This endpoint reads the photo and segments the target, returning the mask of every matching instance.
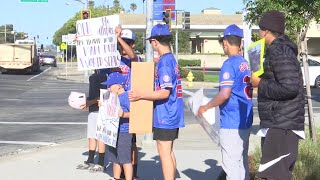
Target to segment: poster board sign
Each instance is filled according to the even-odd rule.
[[[129,133],[152,133],[153,123],[153,101],[140,100],[135,102],[131,102],[130,107]],[[131,77],[131,90],[154,91],[154,62],[132,62]]]
[[[110,15],[112,16],[107,16],[96,18],[82,20],[78,20],[76,24],[77,36],[76,48],[77,54],[78,70],[87,70],[102,69],[107,68],[118,67],[120,63],[120,55],[117,49],[117,40],[115,32],[115,27],[119,25],[119,15]]]
[[[201,118],[197,117],[198,113],[199,107],[206,104],[210,101],[210,98],[206,97],[203,92],[203,87],[189,97],[186,102],[187,106],[200,123],[200,124],[214,143],[219,144],[219,140],[220,120],[220,112],[219,107],[216,107],[208,110],[204,113],[203,114],[203,118]]]
[[[258,76],[262,75],[264,72],[263,64],[264,60],[265,44],[265,40],[264,38],[251,44],[248,49],[248,56],[251,69],[253,75]]]
[[[115,147],[116,147],[118,134],[119,124],[119,115],[118,115],[120,107],[120,102],[118,97],[116,93],[111,93],[107,90],[103,89],[100,89],[100,100],[101,104],[99,108],[99,112],[98,117],[96,129],[96,138],[101,141],[110,146]]]

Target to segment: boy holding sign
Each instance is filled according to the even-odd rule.
[[[153,135],[153,139],[157,141],[157,146],[161,162],[163,174],[165,180],[171,180],[175,179],[176,165],[176,161],[173,149],[174,140],[178,138],[179,128],[184,127],[184,110],[181,81],[178,65],[171,51],[171,33],[168,27],[164,25],[158,24],[152,28],[151,35],[148,39],[151,44],[153,49],[159,53],[160,57],[155,70],[155,91],[149,91],[151,92],[134,90],[129,92],[129,97],[130,101],[147,100],[154,101]]]
[[[113,162],[113,175],[116,180],[120,179],[120,175],[122,170],[120,166],[123,166],[125,177],[126,180],[133,180],[133,174],[132,155],[131,151],[132,147],[132,134],[129,134],[129,117],[130,103],[128,97],[128,92],[126,92],[124,88],[126,81],[125,77],[121,73],[115,72],[110,74],[106,82],[101,83],[106,86],[110,92],[118,94],[119,99],[121,108],[119,112],[120,121],[119,122],[119,131],[117,143],[116,149],[110,146],[107,148],[108,152],[108,158],[110,162]]]

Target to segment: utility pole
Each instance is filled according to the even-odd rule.
[[[6,34],[7,30],[6,27],[6,23],[5,26],[5,33],[4,31],[5,42],[6,44],[6,38],[7,40]]]
[[[146,37],[150,37],[151,36],[151,32],[153,25],[153,6],[154,0],[146,0],[146,8],[147,6],[146,15]],[[153,62],[153,50],[151,45],[149,41],[147,41],[146,44],[146,61],[149,62]],[[153,139],[153,135],[151,134],[145,134],[144,138],[144,142],[147,143],[151,143]]]
[[[177,24],[178,20],[178,15],[177,17],[178,13],[178,10],[176,10],[175,12],[175,16],[176,26],[175,24],[176,31],[175,40],[175,44],[176,58],[177,63],[178,61],[178,25],[177,27],[178,23]]]

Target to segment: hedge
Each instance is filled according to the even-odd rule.
[[[192,71],[194,78],[193,82],[194,81],[204,81],[204,75],[202,71]],[[190,71],[189,69],[183,68],[180,67],[180,74],[181,78],[186,78],[188,74]]]
[[[180,59],[179,58],[178,63],[180,67],[193,66],[201,66],[201,60],[197,59],[198,60],[190,60]]]

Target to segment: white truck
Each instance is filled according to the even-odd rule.
[[[0,44],[0,68],[1,72],[6,72],[12,70],[26,71],[29,73],[37,72],[40,71],[39,57],[38,57],[36,44],[35,41],[31,40],[18,40],[14,43],[8,44]]]

